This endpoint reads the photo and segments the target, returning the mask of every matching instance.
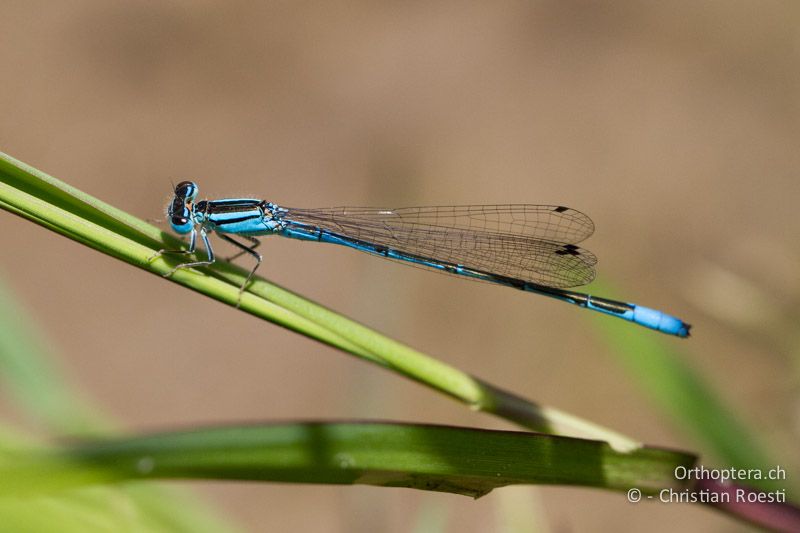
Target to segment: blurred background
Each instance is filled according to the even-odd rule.
[[[0,150],[142,218],[161,219],[174,181],[196,179],[203,197],[254,196],[288,206],[543,203],[571,206],[592,216],[598,229],[586,246],[600,257],[598,280],[616,289],[596,294],[632,301],[677,315],[695,325],[691,340],[664,339],[787,468],[790,479],[797,470],[800,283],[800,223],[796,214],[800,192],[800,5],[794,2],[338,2],[330,3],[23,1],[4,1],[0,53]],[[7,213],[2,213],[0,274],[39,325],[71,382],[133,433],[217,423],[318,419],[381,419],[516,429],[396,376],[97,253]],[[601,333],[609,319],[536,296],[409,268],[337,247],[269,238],[259,274],[495,384],[652,444],[696,451],[712,464],[698,440],[680,429],[615,358],[615,348]],[[621,494],[574,488],[506,488],[474,501],[459,496],[394,489],[238,483],[173,483],[189,487],[237,524],[251,531],[406,531],[438,524],[448,531],[529,530],[731,530],[731,519],[694,505],[629,504]],[[6,404],[2,415],[33,432],[36,426]],[[92,272],[84,283],[74,284],[74,273]]]

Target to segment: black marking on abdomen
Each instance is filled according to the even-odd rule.
[[[235,212],[245,209],[252,209],[262,211],[260,204],[261,200],[237,199],[233,199],[229,200],[216,200],[204,202],[199,202],[198,205],[205,203],[208,214]]]
[[[609,312],[619,315],[623,315],[627,312],[634,310],[634,306],[632,304],[595,296],[589,296],[589,302],[593,307],[602,309]]]

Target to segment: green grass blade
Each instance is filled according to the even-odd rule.
[[[29,452],[4,451],[0,459],[1,495],[41,494],[46,491],[113,481],[151,479],[214,479],[333,484],[361,484],[448,492],[478,497],[498,487],[516,484],[551,484],[593,487],[622,491],[635,487],[650,495],[664,488],[683,488],[672,472],[679,466],[691,468],[696,458],[683,452],[647,447],[626,454],[615,451],[605,442],[520,432],[498,431],[427,425],[376,423],[290,423],[255,426],[210,428],[121,439],[92,441],[55,451]]]

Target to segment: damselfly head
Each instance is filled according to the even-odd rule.
[[[195,224],[192,219],[193,203],[198,193],[198,187],[194,182],[188,181],[182,181],[175,188],[174,195],[168,207],[167,212],[170,224],[174,231],[180,234],[184,234],[190,232]]]

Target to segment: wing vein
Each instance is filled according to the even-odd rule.
[[[595,227],[590,218],[579,211],[559,206],[510,204],[503,205],[413,207],[392,209],[343,207],[314,209],[287,208],[282,216],[287,220],[309,225],[325,231],[391,248],[399,252],[425,257],[433,260],[524,280],[552,287],[569,287],[586,284],[594,278],[595,257],[591,252],[575,245],[591,235]]]

